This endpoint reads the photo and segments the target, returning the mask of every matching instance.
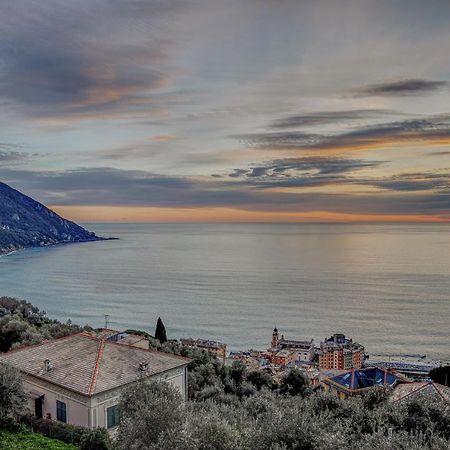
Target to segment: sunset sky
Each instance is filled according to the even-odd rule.
[[[39,200],[72,220],[89,221],[158,222],[302,221],[449,221],[450,217],[450,4],[448,0],[128,0],[0,0],[0,180]]]

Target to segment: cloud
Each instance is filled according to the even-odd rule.
[[[258,166],[251,166],[247,169],[236,169],[227,176],[239,184],[264,189],[270,189],[278,187],[304,187],[346,185],[355,185],[368,186],[387,191],[403,191],[408,192],[431,191],[439,193],[450,192],[450,174],[443,170],[439,172],[409,173],[402,173],[387,177],[372,176],[368,175],[363,176],[358,172],[362,169],[378,168],[389,161],[371,161],[349,158],[327,157],[305,157],[303,158],[288,158],[274,160]]]
[[[332,124],[357,120],[374,118],[388,115],[399,114],[393,111],[378,109],[359,109],[355,110],[331,111],[323,111],[287,116],[273,121],[268,127],[275,129],[295,128],[328,124]]]
[[[344,175],[356,172],[360,169],[377,167],[384,163],[379,161],[367,161],[355,159],[318,157],[305,157],[303,158],[287,158],[274,160],[258,166],[251,167],[248,169],[236,169],[228,175],[230,178],[238,180],[240,184],[262,188],[287,187],[302,187],[351,183]]]
[[[174,140],[176,139],[176,136],[172,135],[154,135],[156,136],[152,136],[148,139],[151,141],[160,143],[173,141]]]
[[[9,165],[14,165],[23,163],[28,161],[34,157],[39,156],[38,154],[32,154],[25,152],[19,150],[23,148],[23,146],[9,143],[0,142],[0,163],[2,166]]]
[[[428,155],[432,156],[445,156],[450,155],[450,151],[436,151],[438,152],[433,152]]]
[[[354,94],[358,96],[400,96],[419,95],[437,91],[448,86],[450,84],[446,81],[439,81],[416,78],[409,79],[405,79],[394,81],[383,82],[383,83],[369,85],[364,87],[355,89]]]
[[[447,216],[450,208],[450,193],[447,189],[440,192],[416,189],[421,192],[409,192],[413,189],[399,188],[401,180],[390,180],[398,182],[394,190],[361,193],[352,195],[330,192],[288,192],[260,189],[252,184],[249,177],[241,183],[237,180],[227,180],[210,177],[186,177],[166,176],[143,171],[114,169],[110,168],[80,169],[70,171],[50,172],[24,171],[0,168],[0,177],[7,183],[47,204],[68,206],[72,205],[137,206],[181,208],[227,207],[252,211],[269,211],[292,212],[323,211],[357,214],[439,215]],[[373,184],[374,180],[354,179],[355,184]],[[426,178],[427,174],[411,174],[409,182],[414,183],[414,177]],[[387,184],[389,180],[377,180],[383,182],[385,189],[391,189]],[[334,170],[339,173],[351,169],[339,168]]]
[[[411,192],[426,191],[432,191],[444,193],[450,193],[450,174],[446,173],[407,173],[405,174],[399,174],[389,178],[375,179],[357,180],[353,181],[356,183],[368,185],[391,191],[407,191]]]
[[[430,145],[450,142],[450,114],[444,114],[424,118],[390,122],[359,128],[341,133],[333,134],[306,133],[301,131],[292,131],[257,133],[235,136],[248,146],[253,147],[271,149],[311,149],[320,150],[343,149],[359,149],[379,147],[391,144],[401,144],[407,142],[425,142]]]
[[[140,0],[120,1],[93,0],[87,9],[83,2],[75,1],[68,4],[50,1],[46,3],[28,0],[19,5],[12,2],[2,11],[3,17],[9,17],[0,26],[0,48],[1,70],[0,97],[12,101],[22,113],[37,118],[69,116],[83,118],[99,118],[134,112],[152,111],[152,94],[168,84],[172,76],[171,70],[165,67],[166,56],[165,52],[171,43],[158,32],[167,17],[178,9],[181,3],[173,1],[164,2],[158,1],[145,2]],[[158,21],[159,27],[153,26]]]

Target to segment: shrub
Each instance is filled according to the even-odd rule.
[[[299,370],[295,368],[289,371],[283,378],[280,385],[280,392],[285,394],[289,394],[294,396],[299,395],[303,397],[307,395],[311,392],[309,379]]]
[[[22,417],[22,422],[26,425],[33,431],[53,439],[56,439],[69,444],[73,444],[83,450],[106,450],[112,448],[112,443],[105,429],[98,428],[93,430],[79,426],[72,425],[47,419],[38,419],[33,416],[30,415]]]
[[[148,448],[157,443],[161,435],[170,430],[181,430],[184,416],[181,396],[176,388],[164,382],[142,380],[141,382],[133,384],[123,390],[119,406],[121,421],[120,419],[118,440],[120,447],[126,449],[141,449]]]
[[[22,377],[19,371],[13,367],[4,363],[0,363],[0,417],[8,416],[15,417],[23,412],[26,402],[26,397],[22,383]]]

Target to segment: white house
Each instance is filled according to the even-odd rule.
[[[165,380],[175,386],[180,392],[183,398],[187,399],[187,366],[189,359],[179,356],[117,342],[113,340],[85,333],[79,333],[11,351],[0,355],[0,361],[13,365],[24,374],[24,387],[29,396],[29,406],[36,416],[53,419],[90,428],[103,427],[111,431],[119,424],[118,407],[121,389],[125,386],[144,377],[154,379]]]

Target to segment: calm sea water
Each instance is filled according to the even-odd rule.
[[[100,235],[117,236],[120,240],[27,250],[0,258],[0,295],[9,295],[27,299],[57,318],[102,327],[105,313],[110,315],[110,327],[144,329],[153,332],[157,317],[162,316],[170,337],[196,337],[211,338],[227,342],[230,349],[267,348],[274,325],[289,338],[314,338],[317,342],[334,332],[343,332],[364,344],[371,354],[425,354],[435,358],[450,359],[449,331],[450,327],[450,224],[408,225],[403,224],[383,225],[310,224],[292,225],[250,224],[222,225],[162,225],[96,224],[87,226]]]

